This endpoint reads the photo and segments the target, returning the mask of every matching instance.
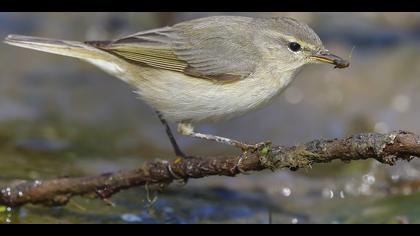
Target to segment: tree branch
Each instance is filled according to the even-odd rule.
[[[29,203],[47,205],[65,205],[73,196],[82,195],[92,195],[105,199],[122,190],[141,185],[150,184],[168,184],[177,179],[200,178],[213,175],[234,176],[244,171],[258,171],[266,169],[273,170],[287,168],[293,170],[310,167],[313,163],[325,163],[337,159],[347,161],[373,158],[382,163],[392,165],[399,159],[408,161],[420,155],[420,137],[410,132],[399,131],[386,134],[371,133],[357,134],[346,138],[325,140],[321,139],[290,147],[278,146],[263,147],[254,153],[245,153],[235,156],[209,157],[199,157],[191,159],[178,159],[174,161],[161,161],[147,162],[135,170],[122,171],[95,176],[71,178],[62,178],[44,181],[15,181],[8,185],[1,188],[0,197],[0,205],[16,207]]]

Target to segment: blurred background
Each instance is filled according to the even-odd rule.
[[[198,131],[254,142],[272,140],[274,144],[292,145],[318,138],[336,138],[359,132],[386,132],[402,129],[420,134],[420,13],[241,13],[221,12],[215,13],[170,12],[166,13],[0,13],[0,39],[12,33],[81,41],[110,39],[140,31],[173,24],[182,21],[212,15],[236,15],[260,17],[289,16],[306,22],[317,32],[328,49],[345,58],[354,47],[349,68],[339,70],[327,65],[309,65],[298,75],[298,79],[271,105],[258,111],[230,121],[198,126]],[[335,162],[293,172],[287,170],[267,171],[234,177],[213,177],[189,181],[188,185],[174,184],[161,191],[157,186],[149,186],[149,192],[142,187],[126,191],[111,198],[116,207],[111,207],[102,201],[76,197],[66,207],[52,208],[32,206],[0,210],[0,221],[15,223],[81,223],[85,222],[106,223],[114,222],[133,223],[420,223],[420,159],[409,163],[399,162],[393,167],[381,165],[374,161],[361,161],[349,163]],[[0,44],[0,185],[16,179],[46,179],[61,176],[80,176],[133,168],[146,160],[173,158],[172,149],[163,128],[152,109],[137,98],[130,86],[90,65],[75,59]],[[233,148],[177,135],[178,142],[187,153],[212,155],[238,152]],[[152,203],[147,200],[155,197],[156,201]]]

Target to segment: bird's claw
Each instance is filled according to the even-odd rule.
[[[258,152],[266,147],[271,145],[271,141],[266,141],[262,142],[254,144],[245,144],[241,145],[242,152],[245,154],[245,153],[249,152],[253,153]],[[249,173],[241,168],[242,162],[247,159],[247,155],[242,155],[239,159],[236,165],[235,164],[235,169],[239,171],[241,173],[247,175],[245,174],[249,174]]]
[[[243,152],[250,152],[254,153],[260,150],[265,147],[270,146],[272,142],[270,141],[264,141],[259,143],[253,144],[244,144],[241,148]]]

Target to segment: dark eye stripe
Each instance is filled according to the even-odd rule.
[[[290,50],[294,51],[292,52],[296,52],[300,50],[301,50],[301,45],[299,43],[295,42],[290,42],[288,46],[289,46]]]

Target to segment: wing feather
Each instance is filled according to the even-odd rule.
[[[171,27],[166,27],[137,33],[100,45],[95,46],[119,56],[132,62],[157,68],[175,71],[201,78],[223,81],[233,81],[243,78],[252,73],[255,67],[257,50],[251,43],[252,33],[245,30],[251,18],[242,18],[226,19],[226,17],[216,17],[211,21],[200,19],[182,23]],[[238,32],[237,27],[243,28],[245,32]]]

